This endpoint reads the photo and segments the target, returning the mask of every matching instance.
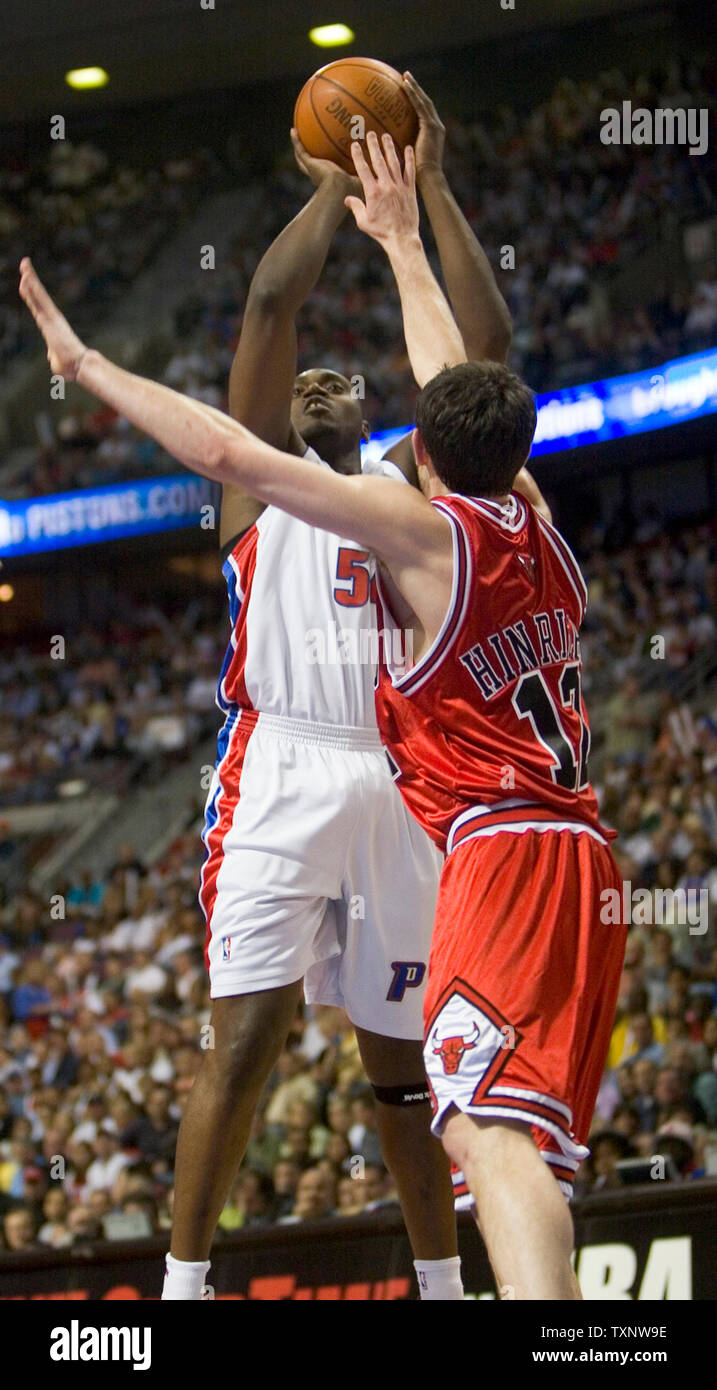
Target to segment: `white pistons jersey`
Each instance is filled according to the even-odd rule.
[[[226,715],[237,709],[253,709],[268,715],[348,727],[375,728],[375,681],[378,653],[378,633],[370,589],[376,563],[367,551],[348,540],[305,524],[271,505],[239,541],[225,561],[223,571],[228,584],[232,632],[221,675],[216,701]],[[403,478],[393,464],[370,464],[367,470]],[[310,448],[303,457],[329,469]]]
[[[422,997],[442,855],[404,806],[378,732],[374,704],[378,637],[372,593],[373,559],[353,542],[311,527],[271,507],[234,546],[223,568],[229,587],[232,633],[219,684],[218,703],[227,715],[218,739],[218,758],[206,805],[200,901],[207,925],[205,956],[213,999],[284,986],[303,978],[307,1002],[344,1007],[354,1025],[389,1037],[419,1039],[422,1035]],[[366,470],[402,477],[394,465],[382,463]],[[309,451],[317,467],[329,467]]]

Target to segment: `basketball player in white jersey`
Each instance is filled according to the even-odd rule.
[[[214,1048],[207,1051],[183,1121],[177,1160],[174,1232],[165,1297],[200,1298],[211,1239],[260,1095],[296,1012],[304,977],[309,999],[344,1004],[356,1029],[366,1070],[376,1090],[383,1150],[400,1195],[424,1297],[461,1297],[450,1184],[441,1149],[430,1137],[421,1048],[421,985],[427,959],[438,866],[431,844],[405,813],[375,731],[372,663],[310,665],[305,659],[307,632],[334,623],[358,637],[372,624],[369,556],[347,539],[311,529],[271,509],[259,517],[245,494],[228,495],[222,515],[234,632],[218,694],[228,713],[208,805],[202,899],[208,922]],[[333,232],[343,216],[346,179],[301,157],[319,186],[312,201],[264,258],[272,274],[252,286],[232,380],[232,410],[267,441],[306,455],[308,442],[320,444],[324,467],[348,474],[358,473],[363,422],[345,380],[330,371],[302,374],[291,392],[295,367],[295,313],[318,276]],[[477,322],[495,324],[496,291],[486,262],[477,271],[475,241],[443,188],[434,225],[443,265],[471,285]],[[441,297],[409,307],[431,338],[430,365],[417,370],[419,386],[455,353],[454,322],[444,315]],[[33,284],[26,296],[42,328]]]

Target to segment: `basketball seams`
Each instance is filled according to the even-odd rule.
[[[314,100],[314,90],[320,78],[324,80],[349,103],[357,107],[377,125],[382,132],[396,139],[398,126],[395,122],[393,131],[385,122],[380,114],[372,109],[358,96],[349,90],[328,71],[321,69],[307,86],[306,96],[312,116],[322,134],[331,146],[340,156],[342,160],[348,161],[347,155],[324,125]],[[381,68],[372,66],[365,62],[356,62],[349,60],[341,65],[379,77],[393,86],[396,92],[404,95],[399,82],[395,77]],[[299,101],[295,113],[295,124],[299,125]]]
[[[309,103],[312,114],[322,135],[326,138],[329,143],[337,152],[342,160],[348,162],[348,156],[341,148],[330,133],[325,129],[314,106],[313,87],[313,83],[308,95]]]
[[[361,107],[372,120],[377,120],[381,125],[385,133],[391,134],[391,132],[380,117],[355,94],[351,92],[340,83],[333,78],[329,80],[333,87],[352,102]],[[316,79],[312,85],[310,95],[312,99],[312,110],[313,108],[313,91],[318,79]]]

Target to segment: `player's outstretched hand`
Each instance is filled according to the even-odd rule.
[[[52,371],[71,381],[76,378],[79,364],[87,349],[74,332],[51,298],[38,277],[29,258],[24,258],[20,264],[21,277],[18,291],[32,314],[47,346],[47,355]]]
[[[296,129],[292,127],[290,133],[294,154],[299,167],[311,180],[316,188],[327,179],[333,180],[344,187],[346,192],[361,193],[361,187],[358,178],[347,173],[331,160],[319,158],[310,155],[303,144]]]
[[[426,168],[442,168],[443,154],[445,139],[445,128],[437,112],[434,103],[408,70],[403,75],[403,82],[408,96],[416,112],[419,122],[419,130],[415,146],[415,157],[417,176]]]
[[[395,147],[390,135],[385,134],[381,145],[375,132],[370,131],[365,138],[371,161],[370,166],[358,141],[352,142],[351,153],[363,188],[365,203],[355,196],[347,196],[344,201],[354,215],[358,227],[385,247],[392,241],[418,235],[419,215],[416,193],[414,151],[409,145],[404,150],[404,167],[402,171]]]

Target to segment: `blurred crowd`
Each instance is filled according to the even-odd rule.
[[[37,334],[17,295],[18,267],[21,257],[29,254],[80,331],[91,331],[131,285],[165,239],[176,230],[177,224],[223,177],[220,163],[209,149],[198,150],[182,159],[170,160],[159,168],[139,169],[117,161],[91,143],[74,144],[67,138],[50,139],[46,154],[28,159],[6,155],[0,159],[0,368],[5,368],[19,357],[37,351]]]
[[[225,615],[206,618],[199,602],[178,615],[161,604],[134,605],[120,592],[113,601],[113,614],[108,627],[83,623],[66,640],[55,633],[42,649],[18,646],[0,661],[0,694],[3,716],[0,726],[0,804],[6,807],[37,803],[71,793],[76,795],[98,786],[121,794],[138,781],[145,785],[166,773],[176,762],[184,760],[193,745],[217,727],[213,699],[226,641]]]
[[[6,909],[0,924],[0,1210],[4,1250],[21,1250],[46,1245],[59,1249],[95,1241],[156,1233],[171,1222],[173,1160],[180,1117],[204,1048],[211,1046],[208,988],[203,958],[203,922],[195,899],[200,864],[198,826],[177,841],[159,864],[147,872],[130,844],[122,847],[115,865],[100,882],[87,873],[57,887],[65,908],[49,922],[47,904],[25,890]],[[379,1151],[373,1095],[361,1068],[355,1037],[340,1009],[317,1008],[297,1019],[255,1122],[247,1154],[221,1218],[219,1234],[269,1221],[293,1222],[338,1213],[350,1215],[396,1200]]]
[[[53,887],[53,907],[25,886],[0,911],[0,1213],[7,1250],[60,1247],[159,1232],[171,1222],[173,1153],[182,1110],[204,1048],[211,1045],[208,988],[203,959],[204,926],[196,901],[201,852],[196,811],[188,810],[187,831],[151,869],[128,844],[109,871],[97,879],[86,872]],[[596,785],[603,820],[619,830],[616,852],[632,920],[614,1030],[593,1128],[592,1155],[578,1175],[579,1194],[615,1186],[625,1172],[675,1181],[717,1170],[717,707],[713,701],[687,702],[672,682],[714,637],[716,544],[714,528],[686,528],[668,536],[646,518],[642,538],[603,560],[604,537],[586,536],[585,570],[590,592],[587,666],[610,669],[619,684],[600,707],[605,751]],[[372,1092],[361,1067],[353,1032],[341,1010],[302,1010],[266,1091],[246,1155],[219,1224],[223,1233],[263,1223],[356,1214],[396,1200],[378,1145]],[[68,672],[69,692],[116,703],[113,717],[135,718],[134,700],[148,699],[159,719],[209,710],[223,642],[199,615],[182,631],[145,612],[143,640],[135,627],[95,651],[89,629],[83,659]],[[16,718],[39,722],[24,700],[54,700],[51,673],[20,664],[10,691]],[[664,654],[653,662],[665,678],[657,684],[644,633],[665,637]]]
[[[668,532],[654,507],[646,507],[633,527],[622,511],[618,516],[619,526],[610,522],[589,529],[583,534],[581,560],[588,587],[588,607],[581,635],[585,689],[592,696],[613,691],[609,714],[612,726],[607,745],[609,755],[649,749],[647,727],[653,715],[658,687],[663,687],[665,699],[696,656],[713,648],[717,634],[717,533],[713,524],[687,525]],[[628,711],[628,702],[635,703],[635,691],[627,679],[643,673],[639,710]],[[638,722],[644,709],[644,722],[639,740],[628,720]],[[627,544],[622,529],[626,521],[630,539]]]
[[[619,71],[604,72],[590,82],[561,81],[547,100],[528,112],[503,105],[467,124],[443,112],[447,131],[445,167],[458,201],[487,251],[514,319],[511,364],[537,392],[648,367],[676,355],[714,346],[717,333],[717,267],[708,261],[692,272],[681,256],[681,273],[656,278],[634,295],[621,294],[622,310],[611,307],[611,284],[638,266],[643,251],[716,214],[717,202],[710,188],[714,156],[691,157],[684,146],[603,145],[599,140],[601,110],[631,100],[634,106],[710,108],[714,102],[714,72],[676,62],[668,72],[629,79]],[[335,239],[323,274],[298,322],[300,369],[320,364],[365,380],[365,416],[376,430],[411,422],[417,397],[403,343],[399,303],[388,262],[348,218]],[[163,376],[167,384],[225,409],[228,377],[251,277],[264,250],[308,198],[309,184],[293,163],[282,162],[271,177],[247,187],[228,265],[198,274],[175,318],[176,347]],[[118,293],[131,279],[131,267],[114,265],[135,243],[117,235],[117,218],[126,215],[148,256],[147,230],[162,218],[156,206],[176,216],[176,201],[215,186],[220,167],[206,152],[150,176],[108,169],[106,157],[94,151],[103,173],[62,197],[76,200],[70,251],[57,268],[57,229],[48,250],[53,288],[75,317],[82,306],[94,328],[104,293]],[[86,486],[169,466],[162,454],[108,414],[70,417],[56,437],[44,438],[32,466],[13,483],[13,494],[52,492],[71,485]],[[15,304],[15,267],[25,229],[21,219],[5,261],[0,256],[0,319],[9,355],[37,339]],[[107,221],[88,210],[104,188],[128,180],[132,195]],[[41,232],[44,202],[62,224],[62,198],[47,192],[35,212]],[[500,270],[501,249],[515,249],[515,269]],[[15,174],[31,204],[32,174]],[[139,189],[147,185],[151,213],[144,212]],[[12,229],[15,204],[11,200],[4,211]],[[72,156],[52,151],[51,167]],[[97,274],[95,259],[113,263]],[[0,173],[0,229],[4,204]],[[77,238],[83,254],[73,256]]]

